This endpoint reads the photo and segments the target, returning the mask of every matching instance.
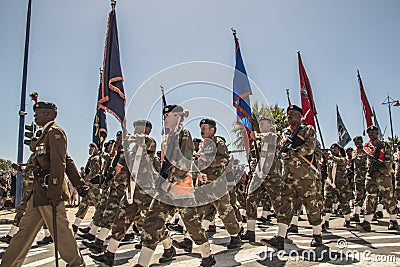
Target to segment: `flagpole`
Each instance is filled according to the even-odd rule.
[[[292,105],[291,102],[289,92],[289,87],[288,89],[287,87],[286,92],[288,103],[288,105],[291,106]]]

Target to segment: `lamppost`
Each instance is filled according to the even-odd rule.
[[[388,105],[389,116],[390,122],[391,135],[392,141],[392,148],[393,154],[395,151],[394,136],[393,129],[392,118],[391,111],[391,107],[392,105],[398,107],[400,106],[400,104],[399,100],[395,100],[388,95],[386,101],[381,104],[384,105]]]

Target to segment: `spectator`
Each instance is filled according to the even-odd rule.
[[[1,171],[0,174],[0,197],[1,209],[4,209],[4,205],[6,200],[7,194],[7,181],[6,176],[7,174],[5,172]]]
[[[12,206],[15,206],[16,187],[16,180],[17,172],[15,170],[11,173],[11,177],[10,180],[11,178],[10,190],[10,194]]]

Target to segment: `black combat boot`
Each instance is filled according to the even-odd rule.
[[[357,229],[362,230],[369,232],[371,232],[371,226],[369,222],[364,220],[362,223],[357,223]]]
[[[209,225],[208,230],[207,228],[206,232],[209,233],[215,234],[216,232],[216,226],[214,225]]]
[[[101,239],[96,238],[94,242],[82,241],[83,246],[84,245],[92,251],[92,252],[97,253],[101,253],[103,249],[103,247],[104,241],[100,240]]]
[[[78,236],[82,238],[90,241],[94,241],[96,239],[95,235],[93,235],[89,233],[85,233],[81,234],[78,234]]]
[[[179,242],[179,241],[174,240],[172,241],[172,245],[177,248],[183,249],[186,252],[191,253],[192,251],[193,245],[193,241],[188,238],[184,238],[184,240]]]
[[[202,258],[202,260],[200,266],[203,267],[210,267],[215,265],[216,263],[216,261],[213,255],[210,255],[210,256],[206,258]]]
[[[183,233],[183,226],[182,226],[178,224],[172,225],[174,224],[171,224],[167,226],[167,229],[171,231],[175,231],[181,233]]]
[[[72,229],[74,234],[76,234],[78,230],[78,226],[77,226],[73,224],[72,225]]]
[[[79,228],[78,230],[83,233],[89,233],[91,229],[90,227],[86,227],[84,228]]]
[[[137,244],[135,244],[135,249],[141,249],[142,247],[142,241],[141,241]]]
[[[347,228],[351,227],[350,221],[345,221],[344,223],[344,227]]]
[[[257,218],[257,220],[265,224],[269,224],[271,221],[271,215],[268,215],[267,218],[263,217]]]
[[[115,253],[109,252],[108,250],[104,252],[99,254],[90,254],[89,256],[95,260],[99,262],[101,262],[109,266],[113,266],[115,255]]]
[[[322,240],[322,235],[313,235],[313,238],[310,245],[312,247],[318,247],[323,245]]]
[[[298,233],[298,226],[294,224],[291,224],[287,231],[289,233]]]
[[[354,214],[353,217],[350,218],[350,220],[358,223],[360,222],[360,219],[359,214]]]
[[[243,240],[248,240],[250,242],[255,242],[255,231],[253,231],[247,230],[246,233],[240,235],[240,239]]]
[[[240,237],[241,236],[231,236],[230,242],[227,248],[229,249],[233,249],[240,248],[242,244]]]
[[[383,212],[382,211],[378,211],[376,212],[376,216],[378,219],[382,219],[383,217]]]
[[[9,235],[4,236],[0,237],[0,241],[8,244],[10,243],[12,237]]]
[[[389,223],[388,230],[397,230],[399,229],[398,222],[395,220],[391,220]]]
[[[40,245],[45,245],[49,244],[53,242],[53,240],[51,236],[47,236],[49,237],[45,237],[41,240],[37,241],[37,244]]]
[[[176,255],[176,251],[174,247],[172,245],[172,247],[168,249],[164,249],[164,251],[162,255],[159,260],[159,263],[167,263],[172,261]]]
[[[261,239],[260,242],[265,245],[269,245],[278,250],[284,250],[284,238],[280,236],[277,235],[272,238],[268,239]]]
[[[125,234],[124,239],[123,237],[122,242],[129,242],[133,240],[134,240],[135,236],[134,233],[127,233],[129,234]]]

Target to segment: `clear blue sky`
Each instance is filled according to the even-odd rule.
[[[234,26],[237,30],[243,56],[249,77],[258,85],[271,104],[287,105],[285,89],[290,87],[292,102],[299,103],[299,79],[296,53],[299,49],[312,86],[324,138],[327,145],[337,140],[335,107],[337,103],[343,119],[352,137],[362,133],[362,114],[356,72],[359,68],[370,103],[374,106],[382,128],[387,127],[386,136],[390,133],[387,107],[381,104],[388,93],[395,99],[400,99],[400,38],[398,30],[400,23],[400,2],[396,0],[377,1],[357,0],[319,1],[315,0],[289,1],[188,0],[174,1],[157,0],[151,1],[117,0],[117,15],[122,67],[125,80],[124,84],[128,102],[142,84],[154,74],[172,65],[193,61],[211,61],[234,66],[234,45],[230,27]],[[27,92],[38,91],[40,100],[55,102],[59,108],[58,122],[67,132],[69,143],[68,151],[80,166],[87,160],[88,145],[91,141],[92,125],[96,105],[99,68],[102,62],[107,16],[110,9],[110,1],[90,0],[55,1],[51,0],[33,0]],[[4,1],[0,10],[1,49],[0,54],[0,72],[2,103],[0,107],[2,128],[0,142],[0,157],[16,161],[18,125],[26,18],[27,0]],[[192,100],[195,88],[212,98],[210,87],[197,85],[191,89],[180,88],[180,94],[170,94],[167,98],[170,103]],[[395,133],[399,131],[400,108],[393,107],[393,124]],[[110,135],[114,136],[118,127],[117,120],[108,116]],[[32,102],[27,98],[27,122],[32,121]],[[222,114],[220,110],[205,106],[206,113]],[[197,123],[193,123],[192,136],[199,136]],[[139,101],[135,108],[148,109],[147,103]],[[147,89],[154,94],[159,94],[159,86]],[[235,118],[229,113],[225,119],[232,122]],[[161,117],[153,123],[159,128]],[[231,102],[230,93],[226,100],[228,107]],[[154,134],[159,140],[159,134],[155,128]]]

